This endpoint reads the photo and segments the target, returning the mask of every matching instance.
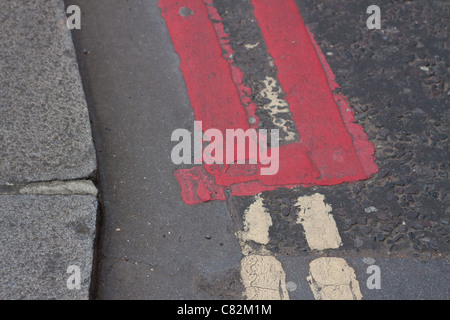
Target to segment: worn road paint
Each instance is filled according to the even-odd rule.
[[[244,294],[248,300],[289,300],[289,295],[286,286],[286,276],[281,264],[274,256],[250,255],[244,257],[241,261],[241,277],[245,290]]]
[[[258,42],[254,44],[245,44],[244,47],[249,50],[253,49],[259,45],[260,43]]]
[[[298,135],[295,126],[291,127],[287,125],[288,121],[292,121],[292,115],[289,109],[289,105],[285,99],[279,98],[283,93],[281,86],[275,78],[267,76],[265,80],[261,83],[265,86],[259,93],[260,96],[268,100],[268,102],[263,107],[269,114],[273,124],[279,130],[286,133],[286,136],[280,140],[280,144],[293,142],[298,140]]]
[[[269,251],[265,249],[265,245],[269,243],[269,229],[272,225],[272,220],[270,214],[264,206],[261,194],[254,196],[254,201],[244,213],[243,230],[236,233],[242,251],[243,257],[241,261],[241,279],[245,289],[244,296],[249,300],[288,300],[289,296],[286,288],[285,273],[280,262],[275,257],[271,256]],[[262,246],[255,250],[249,243],[254,242]]]
[[[183,198],[186,203],[192,204],[224,198],[224,189],[228,188],[236,196],[252,195],[282,187],[317,185],[332,185],[366,179],[378,170],[373,159],[374,149],[360,126],[354,123],[353,112],[344,96],[332,92],[338,86],[324,57],[304,23],[294,0],[253,0],[254,14],[278,72],[277,76],[298,131],[299,142],[279,146],[280,164],[278,173],[271,176],[260,175],[262,165],[203,165],[202,169],[195,168],[178,170],[175,174],[181,185]],[[212,0],[158,0],[162,15],[166,22],[174,47],[180,58],[180,68],[183,74],[196,120],[202,121],[204,130],[215,128],[225,133],[226,129],[247,129],[258,125],[258,119],[255,115],[256,106],[251,99],[252,91],[243,84],[244,73],[233,63],[233,52],[219,15],[213,5]],[[180,15],[181,7],[188,8],[192,14]]]
[[[162,15],[166,22],[175,50],[180,58],[180,68],[185,79],[190,101],[197,121],[202,121],[203,130],[214,128],[220,130],[224,133],[226,129],[234,129],[241,128],[245,130],[249,128],[246,112],[241,103],[240,94],[232,77],[230,66],[231,60],[230,56],[233,52],[229,46],[225,47],[224,52],[221,45],[226,45],[226,34],[219,34],[220,28],[218,23],[213,24],[210,20],[209,15],[214,8],[205,4],[203,0],[158,0]],[[181,6],[187,8],[193,13],[191,15],[185,16],[179,14]],[[221,39],[219,43],[218,34]],[[245,87],[240,89],[246,91]]]
[[[338,248],[343,244],[333,217],[331,214],[332,207],[324,202],[325,198],[322,194],[317,193],[310,196],[305,196],[299,197],[295,206],[299,208],[297,223],[302,224],[305,231],[305,236],[309,247],[313,250],[317,250],[334,249]]]
[[[264,247],[270,242],[269,233],[269,229],[272,225],[272,219],[270,214],[263,204],[263,199],[260,193],[254,197],[254,201],[243,214],[243,230],[235,233],[238,240],[243,255],[245,256],[253,254],[267,255],[271,253]],[[262,246],[256,248],[251,244],[254,242]]]
[[[347,263],[343,258],[323,257],[313,260],[310,264],[310,269],[309,276],[306,278],[309,283],[311,289],[316,300],[361,300],[362,296],[360,289],[359,283],[356,278],[354,270]]]
[[[269,212],[264,208],[263,204],[263,200],[261,195],[255,196],[255,200],[244,213],[244,230],[237,233],[239,240],[240,238],[240,242],[244,243],[248,241],[253,241],[260,244],[266,245],[269,241],[269,229],[272,224],[272,220]]]
[[[286,98],[298,128],[301,141],[310,151],[308,154],[314,164],[320,171],[323,178],[333,177],[333,184],[337,183],[340,179],[338,172],[347,176],[367,176],[373,173],[374,167],[366,167],[363,162],[373,162],[373,158],[365,154],[362,160],[358,156],[360,147],[353,148],[352,139],[345,125],[346,120],[354,121],[342,114],[333,91],[338,85],[329,81],[335,77],[329,74],[331,70],[307,28],[304,24],[298,8],[293,0],[262,1],[252,0],[255,17],[259,24],[270,54],[273,58],[278,70],[278,78],[282,87],[287,94]],[[365,136],[367,146],[372,148],[372,156],[374,151],[373,146]],[[341,103],[345,97],[339,96]]]

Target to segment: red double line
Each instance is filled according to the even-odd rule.
[[[288,103],[300,137],[298,142],[279,147],[279,170],[277,174],[265,176],[259,174],[259,165],[205,165],[188,169],[177,170],[175,174],[182,187],[183,198],[186,203],[193,204],[216,199],[225,200],[224,188],[228,188],[236,195],[252,195],[266,190],[301,185],[332,185],[366,179],[379,170],[374,162],[374,148],[360,126],[354,123],[353,112],[344,96],[333,92],[338,86],[334,81],[334,76],[324,57],[304,23],[294,0],[252,0],[254,12],[269,52],[278,70],[278,79],[286,95],[285,99]],[[226,129],[249,129],[248,117],[254,117],[256,107],[250,99],[251,90],[244,85],[242,71],[235,66],[230,56],[233,52],[218,14],[210,0],[158,0],[162,15],[166,22],[175,50],[180,58],[180,68],[183,74],[196,120],[202,121],[203,129],[215,128],[221,130],[224,135]],[[181,7],[188,7],[193,15],[179,15]]]

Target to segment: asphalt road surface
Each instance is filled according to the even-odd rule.
[[[72,30],[90,112],[99,164],[96,180],[101,191],[101,224],[91,297],[98,299],[450,299],[450,195],[448,179],[449,87],[449,25],[450,7],[447,1],[380,1],[381,29],[369,30],[366,23],[370,1],[279,1],[245,0],[185,1],[89,0],[72,0],[65,3],[79,5],[82,15],[81,30]],[[228,115],[198,102],[219,97],[230,80],[252,92],[242,110],[251,115],[246,121],[265,129],[280,129],[281,146],[304,140],[307,133],[297,120],[292,96],[297,92],[289,87],[289,69],[304,69],[316,61],[322,68],[300,87],[331,74],[323,71],[328,64],[339,87],[326,87],[329,97],[345,96],[359,126],[374,149],[374,170],[363,179],[347,180],[345,174],[336,177],[344,181],[327,185],[287,183],[255,192],[261,185],[242,184],[215,189],[202,176],[188,175],[197,184],[195,203],[187,204],[191,189],[182,184],[176,172],[191,173],[192,165],[172,163],[171,152],[176,143],[171,140],[172,133],[179,128],[194,132],[194,121],[199,118],[215,120]],[[317,43],[317,56],[283,67],[282,41],[269,33],[285,21],[291,21],[285,33],[300,37],[300,15]],[[217,67],[230,68],[223,79],[214,73],[209,84],[201,77]],[[207,50],[221,47],[224,56],[213,61]],[[293,8],[290,13],[271,26],[271,17]],[[354,131],[348,137],[357,151],[359,142]],[[201,185],[207,189],[209,198],[199,197]],[[208,30],[218,33],[214,41],[208,42]],[[274,113],[271,103],[276,103],[279,111]],[[326,131],[313,124],[311,130]],[[335,181],[324,174],[321,179]]]

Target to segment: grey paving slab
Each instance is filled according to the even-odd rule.
[[[77,179],[89,176],[96,168],[95,152],[93,144],[86,101],[82,87],[70,32],[66,26],[63,0],[42,1],[38,0],[24,1],[0,1],[0,8],[0,100],[0,185],[22,182]]]
[[[50,299],[64,300],[69,299],[88,299],[91,278],[97,209],[97,198],[93,196],[77,196],[3,195],[0,198],[0,300],[33,299],[45,300]],[[79,267],[79,273],[75,270],[67,270],[71,266]],[[79,274],[79,290],[76,286],[78,274]]]

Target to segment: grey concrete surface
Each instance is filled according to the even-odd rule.
[[[0,121],[0,185],[34,181],[65,180],[84,178],[90,176],[96,167],[95,155],[85,97],[82,87],[70,32],[66,26],[63,0],[54,0],[48,1],[32,0],[27,2],[17,1],[0,1],[0,20],[1,24],[0,39]]]
[[[93,256],[93,246],[95,235],[97,202],[97,198],[92,196],[44,196],[14,195],[10,196],[2,195],[0,201],[0,299],[5,300],[23,299],[27,300],[68,299],[88,299],[90,285]],[[80,289],[68,289],[67,282],[73,273],[67,273],[68,266],[79,266],[80,274]]]

